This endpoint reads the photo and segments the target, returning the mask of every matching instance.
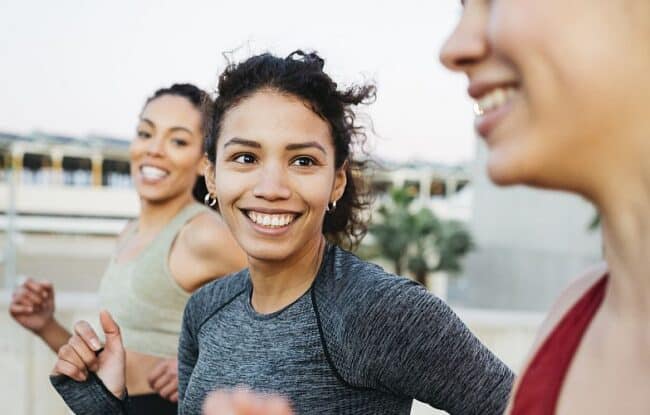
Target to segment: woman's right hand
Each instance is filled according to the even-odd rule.
[[[54,295],[54,290],[52,284],[47,281],[36,281],[28,279],[16,288],[13,293],[11,303],[9,307],[10,314],[14,320],[27,329],[37,334],[43,332],[46,327],[54,322],[54,312],[55,308]]]
[[[110,392],[119,399],[123,398],[126,388],[125,372],[126,364],[125,352],[122,341],[119,327],[107,311],[101,311],[100,316],[101,325],[105,335],[105,342],[103,350],[97,335],[88,322],[82,321],[76,323],[74,327],[74,333],[65,345],[58,350],[58,357],[52,373],[54,375],[65,375],[77,381],[82,382],[86,380],[89,372],[95,372],[99,378]]]

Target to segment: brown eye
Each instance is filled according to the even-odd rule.
[[[250,154],[242,154],[237,156],[232,160],[235,162],[243,164],[251,164],[255,162],[256,160],[254,156]]]
[[[312,166],[316,164],[315,160],[310,157],[302,156],[304,157],[299,157],[293,160],[292,165],[302,167],[307,167]]]
[[[137,131],[137,137],[141,139],[147,139],[151,137],[151,134],[145,131],[139,130],[141,131]]]

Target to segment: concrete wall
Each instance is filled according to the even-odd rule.
[[[471,307],[513,309],[546,310],[569,280],[578,276],[590,265],[601,260],[601,239],[599,233],[586,230],[595,213],[593,207],[583,199],[564,193],[529,189],[523,186],[499,188],[491,183],[485,173],[486,156],[485,149],[481,146],[473,180],[474,193],[473,210],[470,226],[478,248],[467,258],[462,278],[453,283],[450,299]]]

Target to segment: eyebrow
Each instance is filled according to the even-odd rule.
[[[245,146],[257,148],[261,148],[261,144],[255,141],[234,137],[224,144],[224,148],[225,148],[230,145],[237,145],[237,144]]]
[[[288,144],[285,149],[290,151],[295,150],[299,150],[307,148],[315,148],[321,151],[322,153],[327,154],[325,148],[320,144],[314,141],[309,142]],[[249,147],[258,148],[262,148],[261,144],[257,141],[234,137],[224,144],[224,148],[230,145],[237,145],[237,144]]]
[[[315,141],[311,141],[311,142],[300,143],[290,144],[286,146],[286,150],[298,150],[308,148],[315,148],[319,150],[324,154],[326,155],[327,153],[323,146]]]
[[[188,133],[191,135],[193,134],[191,130],[185,127],[179,126],[175,126],[169,129],[170,132],[183,131]],[[141,118],[141,122],[142,121],[148,124],[153,128],[155,128],[155,123],[152,121],[146,118]]]

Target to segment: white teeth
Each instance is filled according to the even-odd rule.
[[[500,87],[502,88],[497,88],[487,93],[477,100],[474,106],[474,111],[477,116],[481,116],[490,111],[494,110],[508,102],[512,96],[516,93],[516,89],[513,87]]]
[[[151,166],[142,166],[140,170],[143,176],[148,179],[152,179],[153,180],[162,178],[168,175],[168,172],[159,168]]]
[[[259,225],[267,227],[281,227],[286,226],[292,222],[295,219],[295,215],[291,214],[284,214],[280,215],[276,214],[266,214],[252,211],[248,211],[247,216],[254,222]]]

